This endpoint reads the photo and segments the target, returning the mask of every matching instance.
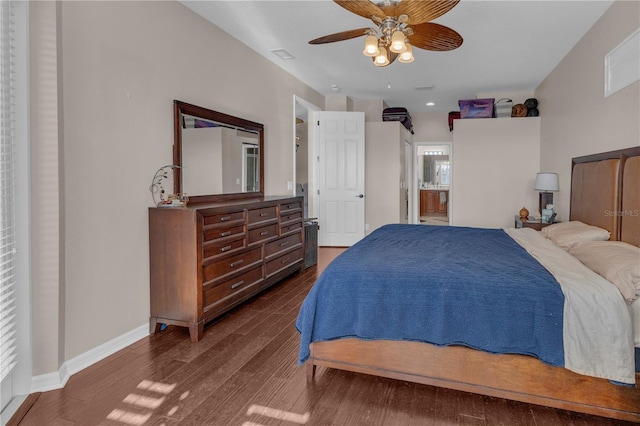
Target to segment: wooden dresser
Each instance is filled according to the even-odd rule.
[[[186,207],[149,208],[150,267],[150,333],[158,332],[162,323],[188,327],[192,341],[197,343],[202,337],[204,324],[234,307],[290,274],[304,269],[303,218],[303,197],[263,197],[259,198],[190,205]]]

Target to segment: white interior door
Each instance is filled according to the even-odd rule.
[[[318,214],[319,229],[318,242],[320,246],[351,246],[365,236],[365,193],[364,112],[329,112],[325,111],[314,114],[318,130],[318,198],[319,205]]]

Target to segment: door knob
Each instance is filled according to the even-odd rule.
[[[355,196],[358,198],[362,198],[365,196],[362,194],[360,194]]]

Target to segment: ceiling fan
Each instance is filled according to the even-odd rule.
[[[431,51],[446,51],[458,48],[464,40],[455,30],[439,24],[428,22],[443,15],[457,5],[460,0],[404,0],[400,1],[386,0],[379,3],[373,3],[369,0],[334,0],[338,5],[351,12],[373,21],[375,28],[363,28],[345,31],[320,37],[310,41],[309,44],[323,44],[352,39],[366,35],[364,55],[372,57],[375,66],[386,66],[392,63],[397,59],[401,62],[408,63],[413,61],[412,46]]]

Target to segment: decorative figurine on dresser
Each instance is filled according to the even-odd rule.
[[[174,194],[189,194],[187,204],[149,208],[150,272],[150,333],[157,333],[163,323],[188,327],[191,341],[198,342],[202,337],[205,324],[291,274],[304,269],[303,197],[289,196],[264,196],[264,136],[263,125],[174,100],[174,123],[175,131],[173,179]],[[211,163],[203,164],[201,158],[209,158]],[[219,147],[206,152],[211,144]]]

